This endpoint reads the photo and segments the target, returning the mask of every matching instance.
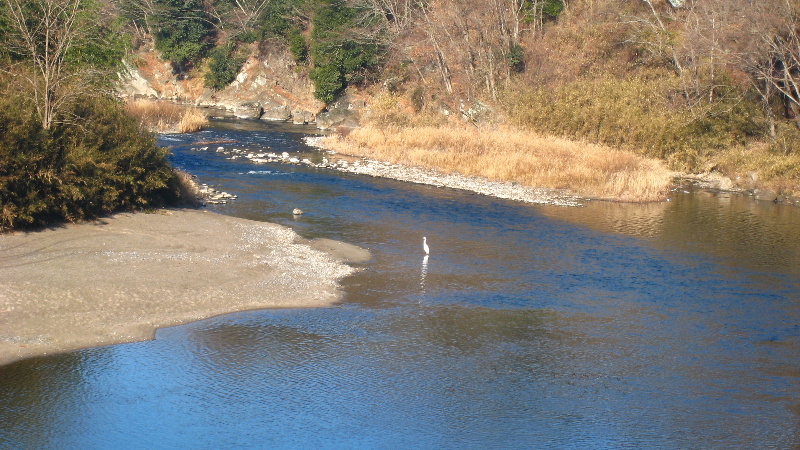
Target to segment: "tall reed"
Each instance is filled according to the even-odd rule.
[[[154,132],[175,132],[186,133],[199,131],[208,124],[208,119],[202,111],[192,107],[164,101],[140,100],[142,99],[126,103],[126,109],[130,115],[138,119],[145,128]]]

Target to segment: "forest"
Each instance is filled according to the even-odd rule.
[[[20,152],[20,142],[39,142],[14,134],[41,135],[45,146],[56,145],[62,129],[86,119],[84,105],[89,101],[109,104],[120,63],[144,45],[153,45],[178,77],[201,79],[206,87],[219,91],[232,83],[245,61],[268,49],[280,48],[292,54],[294,72],[313,81],[315,98],[329,104],[348,91],[358,91],[373,99],[364,123],[382,127],[439,126],[456,118],[488,132],[501,126],[624,150],[665,161],[671,170],[692,173],[718,171],[733,178],[752,172],[772,189],[790,194],[800,192],[800,131],[798,117],[800,110],[800,1],[788,0],[400,0],[3,0],[0,4],[0,66],[3,72],[3,192],[18,191],[9,187],[20,154],[42,154],[39,150]],[[37,222],[30,213],[13,212],[8,199],[3,199],[3,217],[24,217],[26,222]],[[98,170],[84,153],[73,171]],[[122,202],[148,204],[145,198],[131,193],[133,200]],[[59,177],[44,169],[39,181]],[[71,154],[62,148],[53,159]],[[85,215],[66,211],[62,218]],[[79,146],[74,138],[60,145]],[[84,198],[92,193],[63,194]],[[167,186],[166,177],[152,186]]]
[[[800,72],[799,5],[795,0],[698,0],[690,1],[668,0],[492,0],[484,2],[469,0],[223,0],[211,1],[133,0],[116,3],[115,21],[135,42],[152,38],[163,57],[188,76],[203,76],[207,86],[220,89],[232,81],[255,43],[261,46],[287,46],[301,71],[314,80],[316,98],[331,103],[347,87],[388,91],[416,112],[433,111],[462,102],[485,104],[503,114],[504,120],[545,132],[637,149],[656,157],[669,158],[690,171],[706,151],[745,144],[754,139],[768,141],[773,150],[788,154],[797,147],[800,104],[797,85]]]

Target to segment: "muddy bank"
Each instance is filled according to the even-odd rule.
[[[156,329],[236,311],[264,308],[315,307],[331,305],[339,299],[338,280],[355,270],[342,262],[367,262],[370,254],[360,248],[332,241],[309,242],[299,238],[292,230],[278,225],[246,220],[195,210],[166,210],[151,214],[120,214],[91,223],[72,225],[35,232],[0,235],[0,365],[24,357],[87,347],[150,339]]]

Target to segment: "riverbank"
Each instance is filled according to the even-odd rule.
[[[461,128],[449,125],[413,127],[367,125],[353,130],[344,135],[333,135],[314,141],[315,145],[341,154],[382,161],[395,165],[420,168],[424,171],[434,171],[446,176],[454,176],[522,187],[532,190],[557,192],[562,196],[618,201],[643,202],[665,200],[676,173],[668,169],[663,161],[604,146],[551,137],[543,137],[523,130],[503,129],[484,131],[472,128]]]
[[[354,272],[345,262],[362,263],[369,260],[369,252],[347,244],[328,240],[306,241],[286,227],[194,210],[162,210],[155,213],[122,213],[90,223],[68,225],[36,232],[0,234],[0,365],[27,357],[89,347],[151,339],[156,329],[232,312],[263,308],[327,307],[340,299],[338,280]]]

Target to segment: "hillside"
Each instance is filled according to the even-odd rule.
[[[770,189],[766,199],[800,192],[800,133],[797,120],[799,98],[796,84],[800,76],[798,1],[774,0],[761,2],[709,0],[704,2],[632,0],[434,1],[256,0],[236,3],[214,2],[173,8],[205,17],[204,26],[192,28],[186,14],[173,20],[164,13],[150,21],[145,10],[124,11],[137,42],[152,42],[183,90],[155,94],[162,97],[183,98],[201,105],[224,105],[243,117],[261,116],[276,120],[315,121],[324,128],[360,124],[404,127],[472,124],[485,131],[503,127],[608,146],[664,161],[670,169],[688,173],[720,172],[742,189]],[[179,41],[174,33],[176,21],[188,30]]]

